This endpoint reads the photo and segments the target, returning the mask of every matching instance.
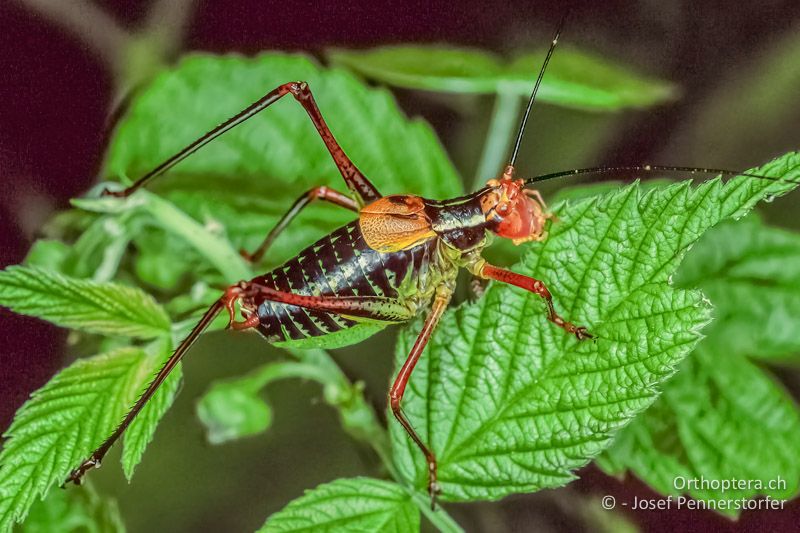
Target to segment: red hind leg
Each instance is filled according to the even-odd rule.
[[[163,383],[171,372],[204,330],[210,325],[226,304],[224,296],[210,307],[188,335],[179,345],[126,415],[124,419],[110,436],[85,460],[75,469],[71,473],[67,480],[79,485],[83,476],[89,469],[99,467],[104,457],[111,447],[122,435],[138,414]]]
[[[288,82],[274,89],[240,112],[212,129],[185,147],[139,179],[132,185],[123,191],[113,192],[106,190],[106,194],[119,197],[126,197],[156,178],[162,175],[170,169],[216,138],[256,115],[286,95],[291,94],[305,109],[335,163],[347,186],[357,200],[359,205],[364,205],[382,197],[377,189],[358,169],[345,153],[326,124],[306,82]]]
[[[254,314],[240,322],[235,322],[235,304],[239,299],[259,295],[269,300],[312,309],[390,322],[406,321],[413,316],[410,310],[398,301],[390,298],[376,297],[307,296],[284,292],[250,282],[241,282],[228,288],[220,299],[211,306],[187,337],[179,345],[113,433],[77,468],[72,471],[67,481],[79,484],[82,478],[89,469],[99,466],[104,457],[112,446],[121,436],[200,335],[213,321],[220,311],[226,308],[230,317],[229,327],[236,330],[248,329],[258,325],[258,317]]]

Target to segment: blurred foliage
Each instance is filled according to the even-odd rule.
[[[482,50],[416,45],[405,45],[371,49],[363,51],[349,50],[335,50],[327,53],[333,63],[345,66],[366,77],[398,87],[465,94],[472,93],[507,93],[528,98],[547,49],[522,54],[509,62]],[[676,89],[670,84],[633,73],[629,69],[604,58],[577,50],[569,46],[561,46],[552,59],[537,95],[539,101],[585,110],[612,111],[630,107],[648,107],[676,97]]]
[[[21,533],[124,533],[126,529],[120,514],[116,501],[99,495],[91,484],[87,484],[82,491],[51,491],[45,500],[39,501],[32,506],[30,513],[24,524],[16,528]]]
[[[268,429],[272,421],[272,410],[269,405],[258,397],[259,387],[253,387],[251,379],[243,378],[230,383],[217,382],[203,397],[197,405],[197,415],[202,424],[207,428],[207,438],[210,444],[221,444],[228,441],[262,433]]]
[[[698,291],[674,288],[669,281],[683,254],[707,229],[726,217],[740,217],[760,199],[789,191],[789,184],[738,178],[727,184],[656,186],[644,194],[635,186],[555,206],[560,218],[547,242],[528,246],[517,270],[546,279],[566,317],[590,325],[599,341],[578,344],[546,322],[539,299],[507,287],[491,286],[483,299],[449,312],[409,387],[404,409],[439,454],[445,499],[471,501],[566,484],[573,471],[610,445],[612,436],[655,400],[661,382],[683,367],[656,405],[628,426],[602,463],[610,469],[630,468],[664,493],[663,477],[643,474],[681,467],[688,447],[711,458],[704,466],[742,460],[729,450],[702,449],[683,416],[702,414],[733,439],[747,436],[743,415],[760,416],[764,431],[797,432],[797,407],[764,373],[754,372],[745,356],[785,357],[797,340],[755,332],[774,344],[761,354],[742,352],[716,377],[703,368],[719,364],[713,331],[743,321],[784,319],[788,327],[799,297],[791,290],[793,270],[771,275],[798,254],[796,237],[761,226],[736,226],[752,239],[738,241],[720,230],[710,236],[746,274],[763,267],[768,276],[734,292],[704,281],[702,267],[713,265],[712,256],[698,260],[698,270],[682,287],[707,289],[714,302],[731,309],[766,280],[776,282],[769,309],[753,308],[719,322],[692,356],[680,363],[696,344],[709,312]],[[155,370],[223,285],[249,277],[254,270],[237,253],[255,247],[293,199],[314,185],[343,186],[334,166],[301,107],[287,99],[198,152],[152,188],[124,200],[90,197],[74,201],[76,208],[56,216],[27,259],[28,266],[0,272],[0,304],[80,331],[102,354],[78,360],[40,389],[18,413],[0,455],[0,530],[25,517],[36,499],[64,478],[112,429]],[[111,141],[104,175],[126,181],[143,173],[274,86],[293,78],[308,81],[334,134],[351,157],[385,194],[411,192],[438,199],[461,194],[462,182],[431,128],[420,120],[407,120],[386,90],[369,88],[343,69],[323,69],[304,56],[272,53],[252,58],[193,55],[159,76],[135,98]],[[312,350],[212,386],[197,408],[213,443],[263,432],[272,423],[272,412],[259,395],[268,382],[301,377],[321,383],[326,403],[336,408],[346,434],[374,449],[391,481],[367,478],[341,479],[312,490],[266,521],[264,531],[336,527],[418,529],[421,513],[440,531],[459,531],[459,526],[444,510],[432,511],[421,488],[420,455],[395,423],[390,425],[392,444],[359,385],[353,385],[326,351]],[[334,52],[333,60],[366,76],[400,86],[451,92],[528,92],[542,53],[507,62],[482,52],[412,46],[361,52]],[[570,50],[556,56],[542,88],[542,99],[570,108],[614,110],[657,103],[676,94],[669,84],[644,78],[607,60]],[[312,206],[282,235],[259,270],[279,263],[354,215],[328,206]],[[122,462],[128,478],[177,391],[181,374],[177,371],[126,433]],[[797,469],[797,462],[769,449],[780,444],[788,452],[796,438],[760,441],[763,455],[752,454],[746,472],[779,470]],[[613,456],[635,436],[658,434],[675,426],[681,438],[658,449],[627,446],[623,460]],[[798,176],[798,154],[787,154],[760,171],[790,178]],[[729,393],[749,380],[759,389],[752,403],[733,401]],[[66,514],[63,497],[44,506],[52,517]],[[397,345],[402,358],[416,330],[408,328]],[[88,499],[86,516],[100,516],[97,500]],[[36,506],[29,521],[41,520],[42,506]]]
[[[731,70],[713,85],[691,115],[677,127],[664,151],[672,155],[679,154],[687,161],[702,161],[706,165],[724,164],[734,168],[748,165],[748,153],[769,153],[777,149],[796,149],[796,138],[785,133],[795,131],[800,119],[800,108],[796,105],[800,75],[800,31],[796,28],[772,39],[766,47],[755,49],[746,64]]]

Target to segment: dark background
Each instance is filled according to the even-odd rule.
[[[764,51],[800,29],[800,4],[790,0],[733,3],[723,1],[669,2],[645,1],[575,2],[562,40],[609,56],[679,85],[684,94],[677,103],[627,115],[590,161],[552,152],[526,164],[539,171],[560,170],[588,164],[655,162],[745,169],[796,147],[800,116],[796,104],[773,124],[752,123],[737,131],[701,136],[685,125],[711,105],[721,79],[758,88],[757,67]],[[187,385],[176,408],[167,416],[132,486],[124,485],[109,471],[99,485],[117,496],[132,532],[148,526],[169,530],[207,528],[251,529],[303,489],[340,475],[358,475],[373,461],[343,437],[330,410],[313,402],[320,395],[313,385],[277,386],[271,396],[277,419],[267,443],[255,441],[212,450],[197,443],[200,431],[191,414],[191,403],[211,379],[244,371],[260,360],[220,360],[218,353],[231,354],[230,339],[222,335],[209,340],[187,364]],[[93,184],[101,163],[115,91],[115,77],[105,54],[24,3],[0,2],[0,228],[0,266],[21,262],[43,221]],[[563,2],[383,2],[268,2],[264,1],[198,2],[171,56],[182,50],[254,53],[266,49],[320,51],[328,46],[361,47],[391,43],[446,42],[505,52],[524,46],[542,47],[563,12]],[[35,319],[20,317],[0,308],[0,428],[4,428],[31,391],[41,386],[64,364],[65,332]],[[570,496],[547,491],[540,495],[513,497],[498,503],[453,507],[456,518],[478,529],[563,530],[580,527],[569,507]],[[629,512],[628,516],[645,529],[788,530],[800,524],[800,505],[793,504],[784,512],[746,512],[737,524],[707,512]],[[203,483],[203,457],[224,454],[247,456],[268,456],[271,475],[251,480],[250,499],[238,499],[235,470],[231,472],[231,487],[208,487],[208,503],[196,490],[179,499],[168,487]],[[399,100],[410,114],[421,114],[431,121],[448,148],[469,152],[462,144],[464,122],[455,120],[453,111],[401,90]],[[637,480],[614,481],[588,466],[570,492],[615,495],[620,502],[654,495]],[[378,399],[390,373],[389,353],[380,361],[364,361],[352,355],[339,355],[349,374],[367,379],[369,392]],[[146,24],[151,2],[104,1],[94,4],[130,33]],[[549,133],[565,131],[559,118],[542,105],[527,137],[548,146],[571,143],[571,138],[551,138]],[[796,213],[787,199],[770,207],[769,220],[790,222]],[[94,43],[113,48],[115,35],[101,32]],[[584,121],[589,128],[597,118],[571,113],[563,121]],[[455,159],[466,176],[471,176],[469,163],[477,154]],[[170,450],[165,441],[182,443],[196,451]],[[312,471],[310,477],[289,478],[295,469]],[[285,449],[311,450],[298,457],[288,457]],[[470,132],[485,128],[485,118],[476,119]],[[169,22],[174,14],[167,6],[163,20]],[[175,0],[172,11],[191,3]],[[763,79],[765,93],[769,93],[771,79]],[[380,345],[370,340],[363,351]]]

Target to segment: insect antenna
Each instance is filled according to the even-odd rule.
[[[545,174],[526,179],[524,183],[528,186],[538,182],[570,176],[580,175],[603,174],[612,172],[629,171],[650,172],[654,171],[667,172],[681,172],[693,174],[699,173],[706,174],[722,175],[730,177],[742,176],[773,181],[782,181],[800,184],[800,181],[784,179],[779,177],[769,176],[728,169],[665,165],[655,165],[643,164],[641,165],[620,165],[575,169]],[[510,179],[514,177],[514,166],[520,149],[521,143],[534,101],[566,20],[569,14],[568,9],[560,20],[543,63],[536,80],[520,125],[509,162],[503,174],[503,178]]]
[[[534,101],[546,70],[557,44],[561,32],[570,11],[567,11],[560,20],[543,63],[536,80],[525,110],[517,135],[513,150],[507,167],[504,172],[504,176],[510,179],[513,175],[515,162],[520,149],[521,143]]]
[[[595,167],[568,170],[545,174],[526,179],[524,184],[528,186],[540,182],[564,177],[580,175],[602,174],[625,171],[652,172],[680,172],[692,174],[700,173],[705,174],[723,175],[728,177],[743,176],[760,179],[800,184],[800,181],[728,169],[680,166],[642,164],[644,165],[630,165]]]

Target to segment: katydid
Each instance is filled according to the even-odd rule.
[[[553,217],[539,192],[529,187],[540,181],[564,176],[625,170],[701,172],[777,179],[721,169],[648,165],[587,168],[554,173],[523,180],[515,177],[515,164],[528,116],[562,29],[559,24],[533,88],[509,162],[502,174],[471,194],[447,200],[430,200],[413,194],[384,196],[347,156],[328,127],[307,83],[299,81],[282,84],[237,114],[206,133],[121,192],[105,190],[105,194],[124,198],[163,174],[208,143],[269,107],[286,95],[290,95],[305,109],[343,178],[348,192],[343,193],[322,185],[301,195],[253,253],[243,254],[255,263],[303,208],[315,201],[324,201],[354,212],[357,219],[325,236],[272,271],[228,287],[183,340],[116,429],[68,478],[78,485],[86,471],[97,466],[192,345],[220,312],[228,312],[230,328],[237,330],[255,329],[271,343],[313,344],[325,335],[332,344],[340,346],[360,341],[387,326],[410,321],[422,311],[429,309],[424,325],[388,393],[388,402],[393,414],[425,456],[428,472],[428,491],[434,506],[438,492],[436,453],[421,439],[401,409],[403,395],[415,366],[452,297],[459,269],[464,268],[477,278],[511,284],[540,296],[544,300],[548,320],[579,340],[594,339],[588,328],[561,317],[544,282],[488,263],[481,255],[493,236],[512,240],[514,244],[544,240]]]

